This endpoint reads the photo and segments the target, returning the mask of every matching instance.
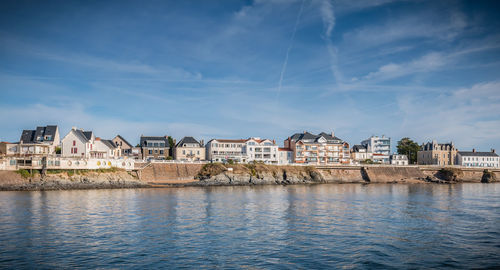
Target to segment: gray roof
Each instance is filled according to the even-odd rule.
[[[184,144],[196,144],[200,146],[201,147],[203,147],[195,138],[187,136],[187,137],[182,138],[176,145],[176,147],[180,147],[181,146]]]
[[[117,147],[117,145],[111,140],[101,140],[105,145],[112,149],[118,148]]]
[[[492,152],[481,152],[463,151],[456,152],[462,156],[478,156],[485,157],[483,156],[492,157],[498,157],[498,155],[496,153]]]
[[[317,135],[309,133],[310,132],[305,132],[303,133],[295,133],[295,134],[291,136],[291,140],[296,142],[301,141],[303,141],[318,142],[321,137],[325,138],[326,139],[328,143],[343,143],[343,140],[335,136],[330,136],[332,135],[324,132],[322,132]]]
[[[170,147],[170,145],[167,138],[166,138],[162,136],[141,136],[140,139],[140,145],[143,146],[144,146],[146,141],[164,141],[165,143],[165,147]]]
[[[91,140],[91,137],[92,131],[89,131],[85,132],[79,129],[75,129],[73,130],[78,137],[80,137],[81,140],[87,142]],[[88,136],[84,133],[90,134],[90,136]]]
[[[360,149],[362,149],[366,150],[367,148],[366,146],[362,145],[354,145],[352,148],[353,151],[355,152],[359,152]]]
[[[20,142],[25,143],[38,143],[42,142],[47,141],[51,142],[54,141],[57,129],[57,125],[47,125],[49,126],[45,126],[37,127],[36,130],[23,130],[21,137]],[[50,136],[50,139],[46,140],[45,141],[45,136]]]

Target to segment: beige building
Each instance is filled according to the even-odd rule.
[[[425,144],[422,144],[421,149],[417,154],[417,163],[420,165],[455,165],[456,161],[457,150],[454,145],[453,142],[441,144],[434,140]]]
[[[296,133],[284,141],[284,147],[289,149],[293,152],[292,157],[294,163],[299,163],[323,165],[344,164],[351,164],[350,149],[349,144],[341,139],[335,136],[333,132],[329,134],[324,132],[317,135],[305,131],[302,133]]]
[[[184,137],[176,144],[173,153],[175,160],[190,161],[198,161],[205,160],[205,148],[203,144],[203,139],[199,142],[192,137]]]
[[[130,156],[132,153],[133,146],[126,140],[121,136],[120,135],[116,135],[112,140],[115,145],[121,149],[121,156]]]

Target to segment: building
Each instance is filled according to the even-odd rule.
[[[253,138],[250,138],[245,141],[244,149],[242,150],[246,153],[248,162],[262,162],[268,164],[278,164],[278,146],[274,140],[266,139],[261,139],[257,137]]]
[[[19,150],[18,151],[19,145],[19,143],[0,142],[0,156],[13,156],[17,154],[18,154]]]
[[[278,164],[281,165],[285,165],[293,163],[293,152],[291,149],[285,148],[278,148]]]
[[[405,155],[399,154],[392,154],[390,157],[390,164],[393,165],[403,165],[405,166],[409,164],[408,159],[409,158]]]
[[[69,157],[92,158],[106,158],[110,157],[109,147],[98,138],[96,143],[96,137],[92,131],[86,131],[73,127],[70,131],[61,141],[61,153],[63,157]]]
[[[422,165],[455,165],[456,161],[456,155],[458,150],[454,146],[453,142],[447,143],[438,143],[434,140],[422,145],[421,150],[417,152],[417,164]]]
[[[493,148],[490,152],[478,152],[474,149],[470,152],[458,151],[456,157],[457,161],[457,165],[468,167],[491,168],[499,168],[500,166],[499,161],[499,157]]]
[[[116,158],[120,157],[122,152],[120,146],[116,145],[113,141],[114,140],[105,140],[98,137],[95,140],[95,144],[97,152],[101,155],[96,157],[101,158]]]
[[[378,163],[389,164],[390,162],[391,143],[391,139],[383,135],[382,137],[376,136],[372,136],[360,143],[367,148],[367,152],[371,152],[373,162]]]
[[[173,153],[175,160],[190,161],[198,161],[205,160],[206,157],[205,152],[205,148],[203,144],[203,140],[199,141],[192,137],[184,137],[176,144]]]
[[[162,160],[169,159],[170,155],[169,156],[170,145],[168,140],[168,136],[140,136],[140,142],[141,152],[143,159],[148,159],[146,160],[155,159]]]
[[[362,145],[354,145],[351,150],[351,153],[350,151],[352,161],[357,164],[364,162],[368,160],[372,160],[373,156],[371,152],[368,152],[368,150],[366,146]]]
[[[284,141],[284,147],[289,149],[293,152],[292,157],[294,163],[316,164],[320,165],[341,164],[351,164],[350,153],[350,148],[348,143],[335,136],[333,132],[330,134],[323,132],[317,135],[305,131],[302,133],[296,133]]]
[[[115,145],[121,149],[121,156],[131,156],[132,154],[133,145],[132,145],[120,135],[116,135],[112,140]]]
[[[214,162],[227,162],[230,160],[241,163],[256,162],[262,162],[268,164],[278,164],[278,147],[275,142],[268,139],[253,138],[236,140],[230,139],[213,139],[208,142],[206,146],[207,160]]]
[[[60,139],[59,130],[57,125],[49,125],[45,126],[37,127],[36,130],[23,130],[19,143],[17,150],[17,154],[24,155],[56,155],[56,149],[60,144]]]

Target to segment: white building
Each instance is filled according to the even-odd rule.
[[[409,164],[408,159],[409,158],[405,155],[399,154],[392,154],[390,157],[390,164],[393,165],[405,165],[405,166]]]
[[[213,139],[208,142],[206,146],[206,150],[207,160],[215,162],[227,162],[231,160],[236,162],[245,163],[256,161],[271,164],[278,164],[278,147],[275,142],[268,139],[252,138],[247,139],[242,139],[238,140],[228,139]]]
[[[293,152],[291,149],[285,148],[278,148],[278,164],[281,165],[285,165],[293,163]]]
[[[354,163],[358,164],[367,160],[371,160],[373,157],[372,153],[370,152],[368,152],[367,147],[362,145],[354,145],[351,150],[351,159],[352,159]]]
[[[491,152],[476,152],[474,148],[471,152],[461,151],[457,151],[457,165],[468,167],[492,168],[498,168],[500,167],[498,154],[494,153],[496,152],[492,148]]]
[[[120,150],[112,141],[108,140],[101,140],[100,138],[96,138],[92,131],[86,131],[73,127],[67,135],[62,139],[61,144],[61,151],[62,157],[70,157],[93,158],[111,158],[118,157]]]
[[[377,136],[373,136],[361,142],[361,144],[367,148],[367,151],[372,153],[372,160],[375,162],[387,164],[391,163],[390,162],[390,149],[391,151],[390,143],[391,139],[384,136],[381,137]]]
[[[19,143],[16,154],[25,155],[42,155],[47,156],[56,154],[56,149],[60,144],[60,139],[59,130],[57,125],[49,125],[45,126],[37,127],[36,130],[23,130]]]

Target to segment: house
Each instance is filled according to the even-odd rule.
[[[281,165],[285,165],[293,163],[293,152],[291,149],[285,148],[278,148],[278,164]]]
[[[407,165],[409,164],[408,159],[409,158],[405,155],[399,154],[392,154],[390,157],[390,164],[393,165]]]
[[[194,137],[184,137],[176,144],[173,152],[175,160],[192,161],[196,161],[205,160],[206,157],[205,152],[205,148],[203,144],[203,139],[199,143]]]
[[[284,148],[291,149],[293,153],[292,156],[294,163],[301,163],[323,165],[346,164],[350,164],[351,162],[349,147],[349,144],[341,139],[335,136],[333,132],[329,134],[324,132],[317,135],[305,131],[302,133],[295,133],[284,141]]]
[[[96,143],[96,137],[92,131],[86,131],[73,127],[67,135],[62,139],[61,144],[61,153],[63,157],[69,157],[92,158],[109,158],[109,151],[108,147],[103,146],[99,139]]]
[[[113,140],[107,140],[97,137],[95,140],[96,151],[97,149],[98,153],[101,153],[100,158],[117,158],[121,156],[121,148],[117,145],[115,144]]]
[[[354,145],[351,150],[351,158],[353,161],[353,162],[358,164],[363,162],[367,160],[372,160],[373,156],[371,152],[369,152],[366,146],[362,145]]]
[[[456,157],[457,161],[457,165],[468,167],[491,168],[499,168],[500,166],[499,161],[499,157],[493,148],[490,152],[477,152],[474,148],[471,152],[462,151],[458,151]]]
[[[383,135],[382,137],[376,136],[372,136],[360,143],[367,148],[367,152],[371,152],[373,162],[378,163],[389,164],[390,162],[391,139]]]
[[[59,130],[57,125],[49,125],[47,126],[41,126],[36,128],[36,130],[23,130],[19,143],[19,147],[17,149],[17,154],[24,155],[56,155],[56,149],[60,144],[60,139]]]
[[[417,152],[417,164],[422,165],[455,165],[456,161],[456,157],[457,151],[453,142],[447,143],[439,143],[435,140],[422,145],[421,150]]]
[[[115,145],[121,149],[121,156],[128,156],[132,155],[132,153],[133,145],[132,145],[120,135],[116,135],[112,140]]]
[[[140,136],[140,144],[142,157],[147,160],[154,159],[162,160],[169,159],[170,155],[169,156],[170,145],[168,140],[168,136]]]
[[[278,147],[274,140],[266,139],[261,139],[257,137],[252,137],[248,139],[213,139],[208,142],[206,146],[207,160],[215,162],[227,162],[230,160],[241,163],[256,162],[262,162],[268,164],[278,164]]]

